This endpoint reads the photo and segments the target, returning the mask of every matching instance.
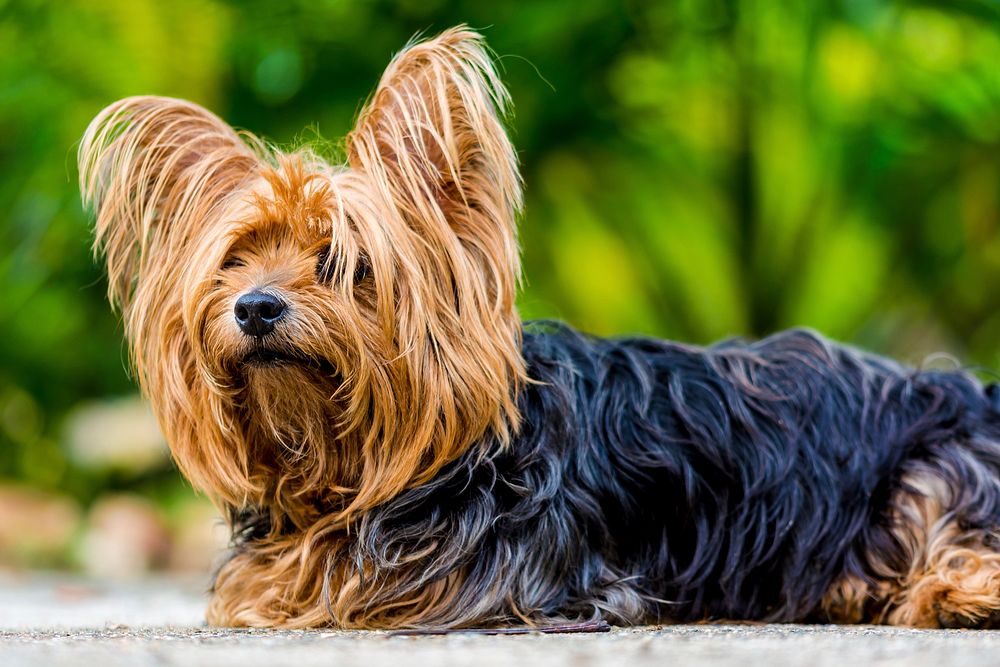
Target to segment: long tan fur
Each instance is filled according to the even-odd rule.
[[[500,121],[509,101],[477,34],[460,26],[401,52],[392,62],[347,140],[348,164],[330,166],[304,150],[289,155],[267,149],[251,135],[239,135],[219,118],[191,102],[159,97],[133,97],[114,103],[94,118],[79,149],[81,192],[97,218],[96,246],[107,262],[110,300],[121,308],[137,376],[156,413],[180,468],[192,483],[225,508],[272,507],[277,532],[294,535],[275,547],[275,557],[304,566],[316,558],[331,559],[337,538],[361,512],[427,479],[487,436],[505,443],[520,422],[514,398],[525,377],[514,298],[520,271],[515,225],[522,201],[516,156]],[[233,303],[250,288],[263,289],[287,301],[291,320],[274,343],[305,362],[293,369],[243,368],[239,362],[253,346],[232,325]],[[285,608],[303,623],[315,621],[320,610],[316,581],[291,581],[272,587],[270,608]],[[259,620],[265,615],[226,607],[227,571],[220,575],[216,621]],[[345,616],[364,592],[348,586],[341,596]],[[329,281],[316,282],[317,257],[328,257]]]

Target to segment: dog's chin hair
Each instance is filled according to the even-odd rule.
[[[297,520],[305,495],[314,494],[317,500],[323,500],[330,493],[350,493],[353,472],[358,467],[349,440],[338,438],[339,403],[335,398],[338,387],[335,379],[310,366],[293,363],[275,364],[250,364],[243,367],[243,387],[240,404],[247,432],[255,442],[259,461],[264,469],[259,473],[275,503]]]

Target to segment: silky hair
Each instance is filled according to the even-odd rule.
[[[515,227],[522,200],[516,156],[501,122],[510,102],[478,35],[460,26],[426,43],[413,43],[393,59],[346,141],[347,164],[330,166],[307,151],[280,153],[247,133],[240,134],[202,107],[182,100],[148,96],[123,99],[103,110],[88,127],[79,149],[81,192],[96,215],[96,249],[106,260],[110,299],[122,312],[136,376],[153,405],[179,467],[194,486],[226,506],[274,505],[307,522],[316,497],[324,498],[325,522],[344,527],[360,512],[430,478],[488,432],[506,444],[519,425],[515,396],[525,377],[514,298],[521,270]],[[331,364],[337,380],[297,369],[296,396],[270,389],[268,378],[252,384],[249,398],[233,370],[245,347],[228,320],[236,290],[254,278],[235,279],[223,267],[235,251],[249,257],[277,236],[301,247],[325,247],[333,265],[329,283],[315,284],[312,265],[271,274],[264,287],[280,292],[297,315],[289,335],[277,341],[305,358]],[[354,268],[362,262],[371,269],[359,286]],[[261,452],[263,439],[276,451]]]
[[[334,165],[305,149],[282,153],[193,103],[158,97],[130,97],[103,110],[88,127],[79,151],[82,197],[96,214],[96,250],[106,263],[110,300],[121,310],[134,368],[184,475],[217,503],[232,530],[232,544],[215,575],[207,616],[211,624],[277,627],[412,628],[609,621],[628,624],[710,620],[878,622],[925,627],[987,627],[1000,623],[1000,391],[960,370],[913,369],[798,329],[753,342],[730,340],[704,348],[648,338],[594,339],[557,323],[521,325],[513,302],[521,271],[515,225],[522,205],[517,160],[502,123],[510,102],[478,34],[460,26],[407,47],[394,58],[345,141],[345,163]],[[249,296],[279,305],[280,322],[249,331],[240,321],[240,302]]]

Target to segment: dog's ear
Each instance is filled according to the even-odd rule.
[[[384,240],[368,250],[380,299],[378,305],[391,354],[388,366],[394,378],[387,386],[406,390],[382,390],[373,403],[393,406],[366,442],[364,474],[354,507],[376,504],[410,484],[425,480],[490,430],[505,443],[520,422],[515,397],[526,376],[520,345],[521,329],[514,302],[521,271],[515,224],[522,203],[517,158],[501,120],[510,102],[479,35],[461,25],[427,41],[410,45],[393,59],[346,142],[349,164],[367,185],[374,215],[354,221],[371,237]],[[391,268],[379,248],[391,247],[396,262]],[[379,438],[397,441],[400,447],[385,447]]]
[[[430,252],[428,259],[436,265],[436,279],[449,286],[456,284],[458,307],[477,306],[470,301],[484,299],[477,307],[511,310],[520,271],[515,222],[521,206],[521,190],[516,155],[501,120],[509,105],[508,94],[499,79],[479,35],[460,25],[426,42],[411,44],[393,59],[347,140],[350,165],[368,175],[375,189]],[[469,284],[472,279],[482,280],[482,284]]]
[[[229,125],[197,104],[170,98],[143,96],[123,99],[102,110],[89,125],[78,150],[81,195],[85,204],[93,209],[96,219],[95,249],[106,255],[110,298],[114,305],[127,309],[145,265],[155,259],[158,266],[177,266],[176,257],[192,239],[197,238],[196,229],[206,224],[215,210],[255,169],[257,158]]]

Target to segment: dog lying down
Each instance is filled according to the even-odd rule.
[[[520,271],[516,223],[522,204],[517,159],[502,122],[509,101],[480,36],[461,26],[403,50],[393,59],[346,141],[346,164],[328,164],[305,150],[281,154],[189,101],[137,96],[113,103],[92,121],[79,149],[82,194],[96,216],[96,246],[106,262],[110,301],[122,311],[133,364],[184,475],[223,509],[233,530],[233,546],[216,575],[208,615],[212,625],[422,629],[729,620],[867,622],[923,627],[985,627],[1000,619],[1000,392],[961,372],[918,371],[796,329],[756,342],[725,342],[705,348],[652,339],[597,339],[555,323],[522,324],[514,306]]]

